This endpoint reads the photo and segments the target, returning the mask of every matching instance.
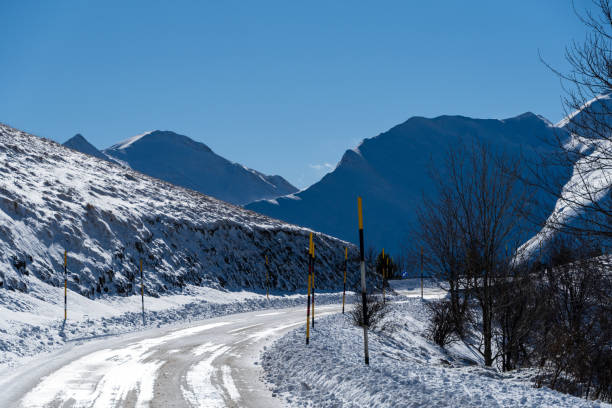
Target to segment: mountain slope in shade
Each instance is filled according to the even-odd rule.
[[[105,160],[109,160],[109,158],[104,154],[96,148],[84,138],[81,134],[77,133],[77,134],[62,144],[65,146],[74,150]]]
[[[459,116],[442,116],[432,119],[415,117],[373,138],[366,139],[355,149],[347,150],[334,171],[324,176],[322,180],[297,194],[272,200],[264,200],[249,204],[246,208],[289,222],[317,229],[354,243],[358,243],[357,209],[357,196],[363,196],[366,247],[386,248],[396,253],[410,245],[408,234],[416,219],[416,210],[422,199],[422,193],[433,193],[430,172],[437,173],[448,148],[462,139],[467,146],[475,140],[485,141],[495,148],[517,157],[525,154],[529,156],[550,148],[547,142],[554,139],[554,132],[562,131],[541,117],[530,112],[507,120],[475,119]],[[551,210],[554,203],[550,200],[543,206]]]
[[[174,132],[157,130],[133,137],[104,150],[104,153],[127,164],[133,169],[180,186],[186,187],[234,204],[242,205],[256,200],[273,198],[296,192],[296,188],[280,176],[268,176],[240,164],[231,162],[215,153],[206,145]]]
[[[103,160],[93,160],[88,156],[55,143],[0,124],[0,297],[6,289],[36,293],[37,288],[60,287],[63,283],[63,252],[68,250],[68,286],[70,290],[91,298],[109,295],[129,295],[139,293],[139,263],[142,259],[147,294],[155,296],[194,285],[221,288],[265,288],[267,271],[271,288],[290,290],[305,287],[304,273],[307,269],[307,250],[310,230],[276,220]],[[322,288],[341,287],[341,280],[336,267],[343,262],[346,242],[315,232],[319,268],[316,283]],[[357,256],[355,246],[349,245],[351,260]],[[265,268],[264,255],[269,258],[269,271]]]

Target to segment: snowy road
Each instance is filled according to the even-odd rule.
[[[282,405],[260,380],[261,370],[258,362],[261,350],[276,338],[306,321],[304,307],[244,313],[206,320],[180,329],[156,329],[125,337],[91,342],[31,362],[1,377],[0,386],[5,392],[0,395],[0,406],[29,408],[38,407],[228,407],[273,407]],[[317,316],[338,312],[339,306],[317,306]]]

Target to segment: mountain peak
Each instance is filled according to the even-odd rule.
[[[71,140],[80,141],[86,141],[82,134],[78,133],[76,134],[66,142],[64,143],[67,143],[71,141]]]
[[[517,123],[534,122],[544,122],[545,125],[550,126],[555,126],[550,121],[541,115],[538,115],[530,111],[528,111],[513,117],[502,120],[504,122],[513,122]]]
[[[232,203],[241,205],[261,199],[273,198],[296,192],[298,190],[281,177],[265,175],[240,164],[231,162],[212,151],[208,146],[189,137],[169,130],[153,130],[127,139],[106,149],[104,153],[136,170],[171,183],[192,189]]]
[[[164,145],[173,146],[182,145],[194,149],[212,153],[212,151],[208,146],[201,142],[196,141],[187,136],[179,134],[173,131],[167,130],[152,130],[126,139],[105,150],[112,151],[121,151],[132,147],[136,144],[145,145]]]
[[[104,160],[108,160],[108,157],[105,155],[90,143],[86,139],[82,134],[78,133],[62,144],[65,146],[72,149]]]

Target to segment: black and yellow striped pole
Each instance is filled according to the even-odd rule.
[[[266,254],[265,257],[266,275],[266,292],[267,300],[269,300],[269,275],[268,262],[268,258]]]
[[[141,297],[142,313],[143,325],[145,325],[145,318],[144,299],[144,283],[143,272],[142,259],[140,259],[140,267],[141,287]]]
[[[312,259],[311,255],[313,244],[312,233],[310,233],[309,245],[308,256],[308,281],[307,304],[307,311],[306,334],[306,344],[309,344],[310,322],[310,306],[311,298],[310,300],[311,295],[312,269]]]
[[[344,271],[343,288],[342,307],[342,311],[343,315],[345,311],[345,298],[346,286],[347,266],[347,253],[348,249],[349,248],[345,247],[345,252]]]
[[[65,249],[64,254],[64,279],[65,277],[64,284],[64,319],[66,322],[67,318],[67,252]]]
[[[311,253],[312,263],[312,297],[312,326],[314,329],[315,317],[315,274],[316,276],[315,269],[315,245],[313,240],[312,245]]]
[[[368,336],[367,330],[369,322],[368,323],[367,309],[366,286],[365,270],[364,249],[363,217],[362,210],[362,198],[358,196],[358,213],[359,229],[360,251],[360,263],[362,298],[362,305],[364,337],[364,352],[365,364],[369,365]]]

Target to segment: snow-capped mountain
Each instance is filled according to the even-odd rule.
[[[477,138],[500,150],[517,157],[524,155],[529,156],[551,148],[548,142],[554,141],[555,132],[565,132],[545,119],[532,113],[526,113],[519,116],[503,120],[475,119],[459,116],[441,116],[433,119],[414,117],[382,134],[363,141],[357,148],[346,151],[334,171],[324,176],[322,180],[307,189],[295,194],[273,200],[264,200],[249,204],[246,208],[289,222],[313,228],[352,242],[358,243],[357,210],[357,196],[363,196],[365,235],[365,244],[379,249],[383,247],[395,254],[410,245],[408,234],[416,218],[415,211],[422,198],[422,193],[430,193],[432,188],[429,174],[440,171],[436,166],[440,164],[448,148],[461,140],[468,145]],[[550,200],[542,205],[550,211],[554,203]]]
[[[103,153],[127,165],[133,169],[179,186],[186,187],[234,204],[243,205],[257,200],[274,198],[296,192],[296,188],[279,175],[268,176],[237,163],[232,162],[214,153],[209,147],[186,136],[169,131],[156,130],[132,137],[108,148]]]
[[[96,157],[105,160],[109,160],[109,158],[99,150],[90,143],[79,133],[77,134],[62,144],[65,146],[74,150]]]
[[[612,150],[612,144],[609,137],[601,138],[612,130],[612,121],[609,117],[612,113],[612,94],[604,94],[596,97],[589,101],[556,124],[556,127],[565,131],[567,135],[566,139],[562,139],[565,149],[570,152],[579,152],[569,176],[565,178],[566,183],[562,188],[561,193],[548,220],[550,225],[547,225],[524,244],[528,253],[535,253],[539,248],[544,247],[552,240],[559,235],[559,227],[566,225],[577,227],[596,228],[597,221],[591,224],[592,217],[601,215],[585,213],[585,207],[593,207],[610,208],[610,189],[612,185],[612,163],[610,157]]]
[[[138,287],[139,263],[142,259],[147,294],[155,295],[190,285],[233,288],[264,288],[266,280],[264,256],[269,258],[271,287],[290,290],[305,287],[309,230],[272,219],[185,188],[175,186],[124,167],[64,147],[52,141],[40,138],[0,124],[0,289],[27,291],[40,285],[63,286],[63,253],[68,250],[68,288],[89,298],[107,294],[127,295],[136,293]],[[317,232],[316,237],[318,270],[317,283],[320,288],[342,286],[337,268],[344,260],[345,242]],[[205,153],[211,153],[202,145],[195,145]],[[355,248],[349,245],[349,251],[355,256]]]

